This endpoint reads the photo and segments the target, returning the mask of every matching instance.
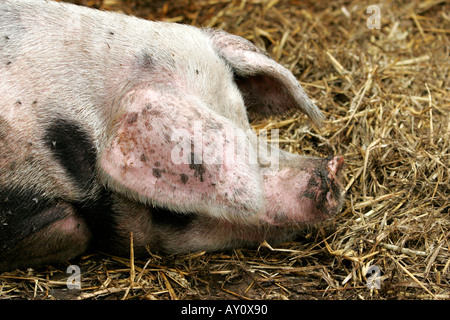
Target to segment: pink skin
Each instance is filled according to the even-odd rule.
[[[127,201],[122,213],[118,214],[123,237],[127,239],[129,230],[133,230],[136,240],[135,245],[143,249],[148,244],[157,246],[168,252],[179,252],[201,250],[215,250],[232,247],[239,243],[243,245],[254,245],[266,240],[274,243],[290,239],[302,225],[313,224],[329,218],[339,210],[342,204],[342,187],[337,178],[345,159],[339,155],[329,159],[304,157],[279,151],[278,166],[255,168],[244,162],[228,161],[226,155],[233,149],[223,132],[236,128],[227,119],[213,114],[202,108],[194,108],[187,97],[179,100],[176,95],[162,97],[156,92],[148,90],[144,92],[137,91],[134,100],[132,92],[127,111],[119,117],[119,124],[111,142],[100,157],[101,165],[112,181],[110,186],[121,192],[129,190],[148,199],[155,200],[157,205],[167,209],[177,211],[177,203],[189,209],[182,212],[196,216],[190,224],[182,229],[142,222],[152,216],[147,214],[153,208],[137,203],[133,206]],[[173,151],[179,141],[170,137],[175,127],[184,130],[184,135],[194,137],[194,121],[201,121],[203,132],[202,149],[217,150],[220,145],[224,159],[222,165],[208,164],[176,163],[173,158]],[[223,212],[208,211],[213,206],[224,208]],[[195,156],[195,146],[191,146],[191,156]],[[257,176],[261,177],[261,181],[255,181]]]
[[[243,144],[232,144],[225,133],[227,130],[245,138],[245,131],[237,130],[227,118],[221,117],[200,106],[197,100],[184,96],[181,100],[176,94],[162,95],[157,91],[146,89],[130,93],[126,112],[120,118],[118,127],[113,139],[100,158],[102,168],[109,176],[111,182],[109,186],[120,192],[131,192],[145,202],[151,202],[175,211],[199,213],[207,213],[209,216],[242,224],[260,225],[261,222],[280,227],[290,227],[324,220],[337,211],[341,205],[341,186],[336,177],[344,161],[343,157],[337,156],[331,159],[313,158],[282,154],[277,167],[265,168],[261,171],[245,161],[232,161],[227,158],[227,154],[232,154],[234,149],[252,151]],[[173,139],[175,130],[182,129],[181,136],[195,137],[195,121],[201,122],[203,128],[200,152],[196,152],[197,145],[187,145],[191,158],[188,162],[175,162],[174,153],[179,142]],[[202,161],[195,163],[196,156],[206,150],[223,150],[218,154],[223,158],[220,164]]]
[[[212,249],[220,247],[230,241],[238,240],[244,245],[256,245],[266,240],[272,243],[277,243],[291,239],[297,234],[299,227],[321,221],[330,217],[341,209],[343,198],[341,192],[342,186],[337,178],[344,164],[344,156],[335,156],[330,160],[298,157],[294,156],[296,167],[287,166],[272,174],[266,174],[264,178],[264,187],[267,197],[268,208],[261,220],[259,225],[253,226],[234,224],[224,220],[219,221],[209,220],[196,221],[187,234],[180,235],[183,239],[183,245],[199,250],[206,243],[210,245]],[[197,237],[191,238],[189,234],[198,229]]]
[[[314,223],[325,219],[340,208],[342,200],[340,190],[343,188],[337,178],[337,176],[344,163],[344,158],[341,156],[336,156],[328,161],[324,159],[317,159],[299,158],[296,167],[291,167],[283,168],[275,174],[265,176],[264,185],[268,201],[268,208],[263,220],[272,225],[281,226],[291,226],[302,223]]]
[[[258,186],[261,180],[250,164],[244,161],[228,161],[228,156],[233,154],[234,149],[244,149],[246,136],[244,130],[236,129],[229,119],[214,114],[206,108],[198,107],[199,102],[190,100],[188,96],[165,95],[153,90],[130,92],[131,101],[119,121],[119,125],[111,142],[101,155],[100,162],[102,168],[110,180],[110,187],[138,197],[145,202],[152,202],[176,211],[187,212],[207,212],[208,208],[214,208],[209,215],[222,216],[224,211],[231,220],[250,220],[261,207],[261,194],[260,188],[248,186]],[[197,157],[204,157],[207,150],[222,150],[218,152],[219,159],[215,162]],[[201,123],[203,131],[199,145],[195,145],[195,122]],[[236,134],[233,144],[226,133],[231,131]],[[137,101],[133,101],[135,95]]]

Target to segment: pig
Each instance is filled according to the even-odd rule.
[[[131,16],[45,0],[2,0],[0,6],[0,271],[69,261],[89,250],[100,250],[118,255],[129,255],[131,234],[136,256],[144,256],[148,249],[170,254],[187,252],[227,250],[258,245],[265,240],[273,244],[293,239],[304,225],[312,225],[334,216],[342,208],[343,190],[339,177],[344,160],[341,156],[318,158],[289,153],[259,139],[249,124],[254,115],[281,115],[302,111],[317,125],[321,124],[324,115],[309,98],[292,73],[269,57],[267,53],[243,38],[218,30],[173,23],[149,21]],[[261,154],[256,150],[265,144],[268,152]]]

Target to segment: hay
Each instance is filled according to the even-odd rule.
[[[249,39],[268,52],[296,75],[308,93],[324,111],[328,120],[322,128],[314,128],[302,114],[289,118],[257,119],[253,124],[254,128],[279,128],[281,143],[285,149],[307,155],[341,154],[345,156],[344,184],[347,192],[346,206],[335,219],[313,229],[305,230],[297,241],[273,247],[264,242],[258,249],[216,253],[196,253],[178,256],[161,257],[152,252],[145,261],[115,257],[100,253],[82,257],[66,264],[0,274],[0,297],[4,299],[450,299],[450,196],[450,161],[449,28],[449,5],[444,1],[435,0],[381,3],[380,29],[369,29],[366,23],[371,14],[365,12],[371,1],[335,1],[257,0],[237,1],[215,0],[165,2],[137,0],[106,0],[102,1],[77,1],[86,5],[138,15],[145,18],[180,22],[201,26],[221,28]],[[81,267],[82,290],[67,290],[65,269],[71,263]],[[366,273],[374,265],[381,271],[381,287],[369,289]]]

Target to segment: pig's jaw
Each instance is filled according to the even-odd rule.
[[[264,186],[267,198],[267,210],[261,219],[271,225],[286,227],[319,222],[332,216],[338,212],[342,206],[342,187],[337,178],[344,161],[343,157],[337,156],[331,159],[322,159],[306,160],[297,167],[291,167],[283,168],[273,174],[265,175],[264,180]]]

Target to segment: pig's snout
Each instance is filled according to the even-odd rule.
[[[283,226],[296,226],[302,224],[315,223],[326,219],[334,215],[341,209],[343,200],[343,188],[339,180],[339,174],[344,164],[344,158],[341,156],[336,156],[331,159],[304,159],[295,167],[284,168],[273,174],[264,178],[264,185],[268,200],[268,208],[263,220],[272,225]]]

